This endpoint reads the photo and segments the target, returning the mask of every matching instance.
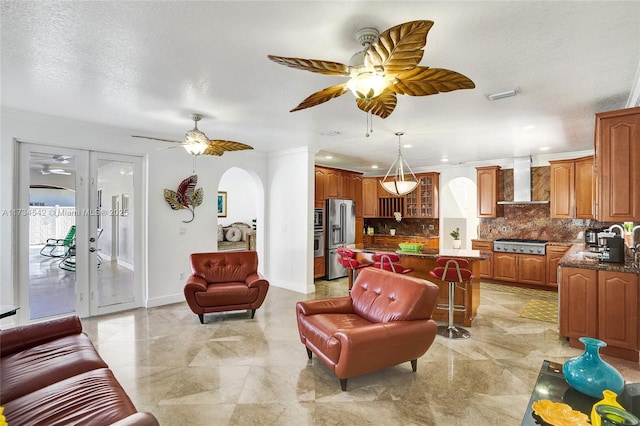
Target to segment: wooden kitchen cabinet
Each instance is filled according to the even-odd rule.
[[[497,280],[530,284],[535,284],[544,285],[546,281],[546,257],[539,255],[516,254],[510,253],[501,253],[493,252],[493,278]]]
[[[547,274],[547,278],[546,285],[553,287],[558,287],[558,273],[559,275],[558,265],[560,261],[564,256],[569,248],[568,246],[551,245],[547,245],[546,249],[547,251],[546,258],[547,268],[546,266]]]
[[[494,218],[499,216],[498,202],[499,186],[499,176],[500,166],[489,166],[485,167],[477,167],[477,211],[478,217]]]
[[[326,194],[326,198],[342,198],[342,174],[340,171],[332,169],[326,169],[326,183],[325,188]]]
[[[607,271],[598,271],[598,338],[606,342],[610,346],[632,350],[638,350],[638,283],[636,274]]]
[[[609,222],[640,221],[640,155],[640,107],[636,107],[596,114],[595,135],[595,165],[596,187],[596,219],[602,222]]]
[[[570,337],[570,345],[574,347],[582,347],[577,339],[584,336],[600,339],[607,343],[607,347],[601,349],[602,353],[638,362],[640,346],[638,324],[639,317],[638,310],[640,306],[638,274],[623,272],[562,267],[559,288],[560,309],[559,322],[560,335]]]
[[[416,189],[405,196],[405,207],[404,216],[410,218],[438,218],[439,214],[439,173],[421,173],[416,175],[418,181],[418,185]]]
[[[597,282],[598,278],[596,270],[592,270],[577,268],[569,268],[561,267],[561,281],[559,287],[559,334],[571,338],[577,339],[580,337],[597,337],[597,331],[598,323],[597,318],[598,290],[598,286]]]
[[[325,194],[325,188],[326,176],[325,169],[317,167],[315,167],[315,191],[314,206],[317,208],[324,208],[325,204],[326,195]]]
[[[326,275],[325,270],[325,257],[323,256],[321,257],[314,257],[314,279],[322,277]]]
[[[493,277],[493,257],[490,257],[480,262],[479,266],[481,278],[492,279]],[[471,245],[472,250],[479,250],[493,252],[493,242],[489,241],[479,240],[472,240]]]
[[[550,161],[550,218],[568,218],[593,219],[593,156],[588,156],[577,159]]]
[[[363,219],[363,186],[362,188],[363,179],[361,175],[353,175],[351,181],[351,191],[352,197],[355,201],[355,213],[356,219]]]
[[[378,196],[377,192],[378,180],[377,178],[362,178],[362,195],[363,213],[363,217],[368,218],[374,218],[378,216]]]

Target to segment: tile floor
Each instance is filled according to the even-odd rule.
[[[307,296],[272,286],[263,305],[252,321],[246,311],[206,315],[205,325],[182,303],[84,319],[84,328],[139,410],[152,412],[165,425],[520,425],[542,361],[546,359],[561,362],[582,352],[569,346],[558,334],[556,324],[521,318],[517,315],[531,297],[485,288],[481,289],[481,303],[468,340],[449,340],[438,336],[430,349],[418,362],[417,373],[412,373],[409,362],[378,372],[349,379],[349,391],[342,392],[337,378],[315,357],[309,361],[298,336],[294,310],[296,301],[308,298],[347,295],[347,285],[344,279],[331,282],[316,282],[316,293]],[[603,357],[620,370],[628,381],[640,382],[639,364]]]

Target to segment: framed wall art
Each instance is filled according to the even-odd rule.
[[[219,191],[218,193],[217,200],[217,216],[220,217],[226,217],[227,215],[227,192],[223,191]]]

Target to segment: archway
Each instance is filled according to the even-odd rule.
[[[218,234],[217,238],[218,251],[243,250],[249,249],[259,251],[258,247],[263,245],[263,230],[259,228],[264,218],[264,192],[259,177],[254,173],[238,167],[231,167],[222,174],[218,187]]]

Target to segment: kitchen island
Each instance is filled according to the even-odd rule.
[[[443,249],[424,248],[419,252],[392,251],[388,249],[375,250],[370,248],[364,249],[357,245],[347,246],[356,253],[356,259],[361,262],[373,262],[373,253],[394,253],[400,256],[400,264],[406,268],[413,268],[412,272],[408,274],[432,282],[440,287],[437,303],[448,304],[448,283],[432,277],[429,272],[438,266],[435,260],[441,257],[452,257],[466,259],[469,263],[469,268],[473,271],[474,279],[461,285],[466,291],[462,291],[457,285],[454,297],[454,303],[466,306],[465,312],[454,312],[454,323],[470,327],[476,315],[480,300],[480,263],[490,255],[479,250]],[[433,320],[444,322],[448,322],[448,311],[443,309],[434,309]]]

